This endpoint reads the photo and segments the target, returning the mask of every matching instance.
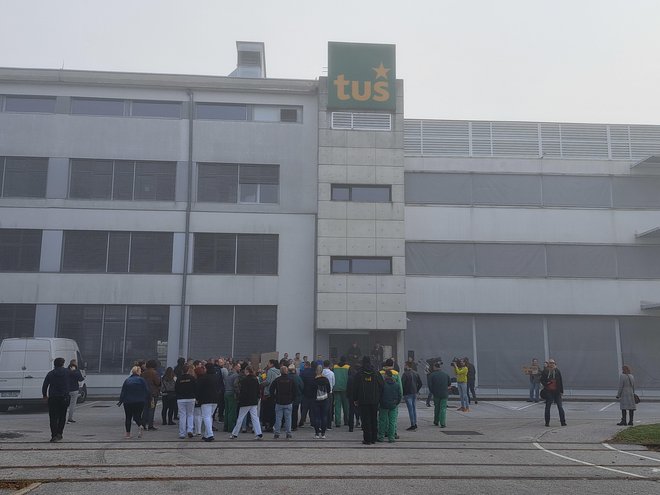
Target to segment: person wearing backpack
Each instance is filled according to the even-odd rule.
[[[401,391],[398,383],[394,380],[393,375],[394,370],[385,370],[383,390],[380,400],[378,415],[379,421],[378,428],[377,441],[382,442],[386,434],[389,442],[392,443],[395,441],[396,431],[396,425],[398,414],[396,414],[398,405],[401,401],[402,397]]]
[[[280,376],[275,379],[269,388],[270,395],[274,398],[275,406],[275,422],[273,427],[274,433],[274,439],[278,439],[280,435],[282,420],[283,416],[285,423],[286,438],[291,440],[292,406],[296,393],[295,389],[296,387],[294,380],[288,375],[288,366],[281,366],[280,371]]]
[[[378,408],[384,385],[383,378],[380,373],[375,371],[368,356],[364,356],[362,362],[362,369],[356,374],[353,382],[352,399],[356,407],[359,408],[363,431],[363,444],[368,445],[376,443],[378,430],[377,427]]]

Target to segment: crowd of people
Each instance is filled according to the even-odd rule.
[[[454,358],[451,363],[454,379],[443,370],[441,359],[415,362],[412,358],[405,362],[403,373],[392,358],[374,363],[381,355],[362,356],[357,345],[353,346],[335,363],[318,356],[315,361],[296,353],[294,358],[271,359],[260,368],[245,360],[226,358],[195,360],[178,359],[177,365],[162,370],[157,360],[137,361],[123,384],[117,406],[123,406],[125,417],[125,438],[130,439],[133,422],[137,427],[137,438],[142,437],[144,431],[157,430],[154,420],[158,401],[162,402],[160,426],[178,425],[178,437],[182,439],[198,437],[207,442],[214,441],[221,424],[231,440],[250,430],[260,440],[264,433],[272,433],[274,439],[293,439],[293,432],[306,426],[308,418],[316,439],[323,440],[332,428],[362,429],[363,444],[368,445],[383,441],[396,442],[399,403],[406,402],[410,424],[408,431],[417,430],[417,399],[423,384],[416,367],[422,362],[427,375],[428,407],[433,399],[433,425],[446,428],[449,393],[458,393],[460,400],[459,412],[470,412],[470,402],[478,403],[474,386],[476,371],[468,358]],[[48,399],[52,443],[61,440],[66,421],[72,422],[80,383],[84,380],[74,360],[64,369],[64,359],[57,358],[43,385],[43,396]],[[563,379],[554,359],[549,359],[542,369],[535,358],[531,366],[523,368],[530,378],[529,401],[545,400],[545,425],[549,427],[551,405],[556,403],[561,425],[567,425],[562,401]],[[622,413],[621,425],[632,425],[637,398],[630,368],[623,365],[617,397],[620,401]]]

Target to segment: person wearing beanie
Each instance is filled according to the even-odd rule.
[[[356,374],[353,385],[352,396],[355,405],[359,408],[363,431],[363,444],[368,445],[376,443],[378,431],[377,426],[378,409],[384,385],[384,381],[382,375],[375,371],[368,356],[364,356],[362,360],[362,369]]]

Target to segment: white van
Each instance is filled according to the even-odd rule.
[[[6,412],[10,406],[34,403],[43,403],[42,392],[43,381],[47,373],[53,369],[54,358],[60,357],[65,359],[65,367],[72,359],[76,359],[81,371],[84,366],[78,345],[74,340],[63,338],[9,338],[3,340],[0,346],[0,412]],[[81,387],[78,403],[84,402],[87,395],[87,386],[83,383]]]

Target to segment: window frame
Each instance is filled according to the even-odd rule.
[[[341,201],[367,203],[392,203],[392,186],[389,184],[331,184],[331,201]],[[364,189],[385,190],[387,191],[388,200],[383,201],[359,199],[354,199],[354,190]],[[348,194],[348,199],[335,199],[335,191],[339,190],[347,190]]]
[[[330,256],[330,274],[353,275],[368,275],[372,276],[385,275],[393,275],[393,257],[368,256]],[[355,271],[354,262],[358,262],[361,261],[387,261],[389,266],[389,271],[367,272],[359,271]],[[335,264],[340,262],[348,262],[348,271],[341,271],[335,270]]]

